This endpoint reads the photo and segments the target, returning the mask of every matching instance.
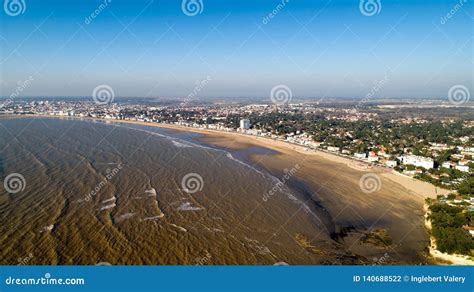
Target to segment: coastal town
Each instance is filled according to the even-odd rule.
[[[440,106],[426,107],[426,103],[409,107],[405,104],[394,105],[385,103],[362,104],[358,102],[305,102],[281,105],[263,102],[255,103],[224,103],[212,102],[196,104],[188,100],[184,102],[147,102],[127,101],[101,104],[89,100],[63,99],[55,100],[32,99],[5,103],[0,107],[0,115],[29,115],[128,121],[146,123],[165,124],[204,130],[228,132],[276,140],[304,147],[304,151],[321,151],[353,160],[370,168],[375,167],[427,182],[447,190],[446,194],[427,202],[432,218],[433,234],[442,252],[461,254],[472,257],[474,248],[474,223],[472,219],[474,210],[474,119],[471,112]],[[447,219],[439,219],[439,212],[452,214],[456,224],[446,223]]]

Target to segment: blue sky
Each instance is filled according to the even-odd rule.
[[[159,97],[186,97],[200,80],[211,79],[199,94],[203,97],[268,97],[272,87],[281,84],[287,85],[296,97],[365,97],[380,80],[386,80],[374,95],[380,97],[445,97],[451,86],[459,84],[466,86],[474,94],[473,4],[471,0],[405,1],[373,0],[380,9],[376,14],[367,17],[362,13],[359,1],[275,0],[244,0],[234,1],[202,0],[201,13],[191,17],[182,12],[182,0],[112,0],[104,6],[104,1],[78,0],[10,0],[24,2],[24,13],[16,16],[8,16],[5,6],[0,16],[0,52],[1,96],[8,96],[18,88],[18,84],[32,76],[33,80],[20,94],[27,96],[90,96],[96,85],[107,84],[114,89],[116,96]],[[89,17],[95,11],[100,11],[94,18]],[[273,18],[264,18],[275,11]]]

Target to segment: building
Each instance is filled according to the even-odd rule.
[[[248,119],[241,119],[240,122],[240,128],[243,129],[250,129],[250,120]]]
[[[469,225],[465,225],[464,224],[463,229],[469,232],[471,236],[473,236],[474,238],[474,227],[468,226]]]
[[[340,147],[337,147],[329,146],[328,145],[327,150],[333,152],[338,152],[340,151]]]
[[[413,165],[417,167],[422,167],[426,169],[429,169],[434,168],[434,161],[432,158],[420,156],[412,155],[403,155],[398,159],[400,160],[402,164],[408,164]]]
[[[379,151],[378,150],[377,154],[380,158],[381,155],[381,157],[390,158],[390,155],[383,149]]]
[[[463,202],[463,198],[460,196],[456,196],[453,201],[453,202],[458,204]]]
[[[376,162],[380,159],[379,158],[375,152],[374,151],[370,151],[368,157],[368,161],[371,162]]]
[[[366,157],[366,153],[354,153],[354,157],[358,159],[365,159]]]
[[[385,160],[385,164],[388,168],[389,167],[393,168],[397,166],[397,161],[395,160],[387,160],[386,162]]]
[[[469,172],[469,166],[465,165],[459,165],[459,164],[455,166],[455,169],[463,172]]]
[[[442,163],[441,167],[449,169],[452,168],[452,162],[450,161],[446,161]]]

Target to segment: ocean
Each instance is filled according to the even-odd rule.
[[[138,125],[120,124],[93,121],[41,118],[0,119],[0,175],[4,183],[0,190],[0,238],[1,242],[0,263],[6,265],[24,264],[37,265],[218,265],[331,264],[359,263],[364,260],[345,253],[331,237],[332,231],[324,212],[307,206],[299,193],[247,159],[252,154],[274,155],[273,151],[259,147],[231,151],[197,141],[194,134]]]

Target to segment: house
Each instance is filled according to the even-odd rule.
[[[368,161],[371,162],[375,162],[379,160],[379,158],[375,152],[371,151],[370,150],[368,157]]]
[[[367,153],[354,153],[354,157],[358,159],[365,159],[367,155],[365,154]]]
[[[387,160],[386,162],[385,160],[385,165],[392,168],[396,167],[398,163],[397,162],[396,160]]]
[[[378,157],[379,156],[387,158],[390,158],[390,155],[383,149],[377,152]]]
[[[441,167],[449,169],[453,167],[454,165],[455,164],[450,161],[446,161],[442,163]]]
[[[337,147],[329,146],[328,145],[327,150],[333,152],[338,152],[340,151],[340,147]]]
[[[474,227],[468,226],[469,225],[464,225],[463,228],[464,230],[468,231],[471,235],[472,236],[474,237]]]
[[[455,203],[462,203],[463,202],[463,198],[460,196],[456,196],[453,201]]]
[[[465,165],[459,165],[459,164],[455,166],[455,170],[456,169],[463,172],[469,172],[469,166]]]
[[[430,143],[431,145],[430,149],[433,150],[448,150],[449,148],[447,144],[435,143]]]

